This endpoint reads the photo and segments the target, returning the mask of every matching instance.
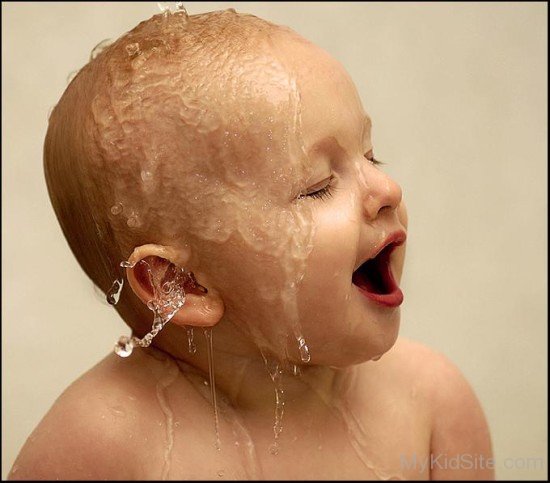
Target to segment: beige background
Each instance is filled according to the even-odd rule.
[[[374,121],[374,140],[377,157],[390,163],[386,168],[403,186],[411,218],[401,332],[447,354],[464,371],[484,406],[492,432],[498,478],[546,478],[547,438],[547,297],[547,181],[547,4],[505,4],[249,3],[188,3],[189,13],[232,7],[289,26],[331,52],[348,68]],[[116,37],[157,12],[156,2],[134,3],[2,3],[2,89],[3,111],[2,176],[2,326],[2,475],[4,479],[26,437],[65,387],[109,351],[120,334],[128,332],[113,310],[103,304],[71,255],[50,206],[43,177],[41,153],[48,112],[64,91],[68,74],[86,63],[91,48],[102,39]]]

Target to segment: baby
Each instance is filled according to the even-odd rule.
[[[403,294],[398,286],[403,266],[407,219],[400,187],[382,171],[372,152],[371,122],[347,73],[333,57],[288,29],[233,10],[190,16],[181,7],[147,19],[117,41],[97,51],[70,84],[51,115],[44,150],[45,173],[51,200],[68,243],[84,271],[106,295],[133,332],[119,340],[114,351],[77,380],[61,395],[24,445],[9,478],[15,479],[492,479],[493,467],[489,432],[481,407],[464,377],[446,358],[417,343],[397,338]]]

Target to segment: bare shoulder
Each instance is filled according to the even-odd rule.
[[[119,480],[154,479],[163,474],[164,456],[167,435],[172,428],[167,428],[169,418],[170,425],[178,424],[179,414],[175,407],[186,407],[186,417],[199,416],[204,403],[196,393],[188,388],[189,384],[181,375],[174,363],[168,364],[167,360],[156,360],[140,352],[125,360],[109,355],[68,387],[58,399],[33,432],[23,447],[10,474],[8,479]],[[200,447],[200,437],[196,437],[197,444],[180,459],[182,468],[185,473],[186,460],[192,461]],[[193,424],[185,424],[188,434],[194,437]]]
[[[414,389],[421,394],[428,406],[431,424],[431,438],[430,450],[432,462],[430,475],[432,479],[494,479],[491,441],[488,425],[480,403],[472,388],[457,366],[444,355],[420,343],[400,338],[392,350],[387,354],[388,362],[397,378],[414,385]]]
[[[430,397],[437,397],[438,393],[442,392],[439,385],[446,382],[453,383],[466,382],[460,371],[444,354],[416,341],[399,337],[394,346],[383,358],[388,364],[392,371],[397,371],[399,376],[422,386],[423,390],[428,391]]]

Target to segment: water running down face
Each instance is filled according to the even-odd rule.
[[[403,259],[404,228],[406,223],[400,188],[373,163],[370,125],[353,84],[343,67],[324,51],[285,28],[275,27],[254,17],[226,12],[194,16],[183,22],[175,16],[157,16],[137,27],[98,60],[109,78],[92,103],[97,145],[102,155],[93,167],[97,181],[108,188],[108,218],[119,233],[192,251],[189,269],[204,275],[200,283],[219,292],[225,305],[224,319],[269,352],[300,362],[296,339],[302,334],[310,348],[311,363],[343,366],[373,358],[390,349],[398,333],[400,294],[396,282],[400,277]],[[154,240],[143,238],[154,232]]]

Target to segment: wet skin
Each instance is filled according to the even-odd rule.
[[[228,99],[218,112],[233,140],[227,145],[216,129],[208,130],[185,156],[162,155],[159,166],[163,181],[155,209],[145,213],[147,186],[122,200],[136,208],[144,225],[161,224],[165,234],[133,251],[133,257],[157,256],[188,267],[209,291],[207,296],[192,296],[148,350],[139,350],[126,360],[110,355],[72,385],[59,399],[22,450],[12,477],[115,478],[142,479],[161,477],[168,440],[173,428],[173,446],[169,452],[171,479],[210,479],[231,478],[359,479],[452,477],[457,478],[487,478],[491,471],[448,472],[403,466],[401,455],[422,459],[432,452],[491,454],[490,442],[484,417],[473,392],[455,367],[442,356],[418,344],[398,339],[400,308],[382,306],[363,296],[352,282],[353,271],[381,247],[389,234],[407,229],[407,220],[400,187],[372,162],[371,126],[353,83],[341,65],[322,50],[287,30],[273,29],[259,63],[248,68],[239,85],[262,85],[258,95]],[[274,387],[259,348],[271,359],[280,358],[300,366],[300,376],[284,375],[285,407],[277,457],[269,452],[273,441]],[[219,395],[221,452],[215,451],[212,410],[204,383],[208,373],[205,342],[199,327],[214,325],[216,383]],[[139,135],[143,146],[173,144],[175,138],[170,128],[158,131],[154,122],[127,123],[128,139],[120,141],[120,130],[112,128],[100,139],[125,143]],[[130,171],[106,158],[106,175],[119,180],[122,186],[144,171],[144,160],[133,160],[137,169]],[[291,319],[296,314],[311,355],[309,365],[301,362]],[[288,282],[303,274],[295,292],[295,313],[284,309],[277,294],[288,292]],[[222,147],[223,157],[197,171],[182,164],[182,158],[198,160]],[[183,174],[198,173],[208,182],[193,185],[200,200],[193,206]],[[126,272],[137,297],[145,304],[149,296],[138,272]],[[391,254],[391,269],[398,282],[402,273],[404,250],[402,245]],[[225,98],[220,90],[232,78],[229,74],[207,88],[214,99]],[[188,203],[209,223],[189,228]],[[194,324],[197,354],[189,354],[185,327]],[[251,228],[270,218],[289,222],[250,232]],[[176,368],[178,376],[163,390],[162,378]],[[172,427],[158,396],[163,394],[173,416]],[[102,104],[94,113],[97,124],[110,108]],[[115,186],[111,192],[113,206],[123,191]],[[239,130],[238,111],[250,122]],[[312,196],[330,183],[330,195]],[[112,219],[127,231],[126,217]],[[205,228],[220,218],[220,231]],[[300,112],[298,129],[290,129],[295,123],[297,106]],[[231,201],[208,204],[207,197]],[[239,187],[229,197],[228,185]],[[229,234],[225,225],[240,227]],[[280,334],[290,334],[283,344]],[[296,236],[291,228],[303,228]]]

